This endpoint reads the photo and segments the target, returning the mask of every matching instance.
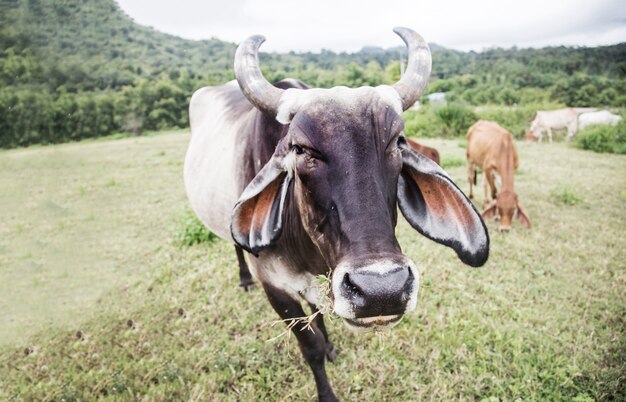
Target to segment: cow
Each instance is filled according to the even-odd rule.
[[[617,125],[622,119],[622,117],[614,114],[606,110],[590,112],[580,114],[578,118],[578,123],[580,130],[590,126],[595,125]]]
[[[568,141],[573,137],[577,130],[578,122],[578,114],[574,108],[566,108],[550,111],[537,111],[531,123],[530,128],[526,133],[527,138],[530,134],[540,142],[542,141],[544,131],[548,132],[549,142],[552,142],[552,130],[567,129],[566,141]]]
[[[396,84],[357,88],[337,87],[328,89],[310,88],[298,81],[288,79],[272,85],[262,76],[257,51],[266,38],[256,35],[242,42],[235,53],[235,80],[218,87],[205,87],[195,92],[190,102],[191,137],[184,164],[185,187],[192,208],[203,223],[223,239],[230,240],[248,253],[250,272],[263,288],[272,307],[283,320],[290,321],[304,358],[312,370],[320,401],[337,401],[326,374],[325,360],[334,360],[336,354],[319,313],[320,294],[319,275],[328,276],[332,311],[351,329],[358,331],[382,330],[398,323],[405,314],[415,309],[419,284],[419,272],[416,264],[403,254],[395,234],[398,207],[411,226],[424,236],[453,249],[464,264],[481,267],[489,256],[489,236],[483,220],[470,201],[439,166],[407,145],[401,114],[419,98],[427,84],[431,68],[430,49],[420,35],[407,28],[395,28],[409,49],[408,64],[405,73]],[[306,316],[302,302],[310,306],[315,317],[308,322],[299,318]]]
[[[515,148],[512,134],[496,123],[491,121],[479,120],[470,127],[467,134],[467,153],[469,189],[469,197],[473,199],[473,191],[472,184],[476,185],[476,166],[480,167],[483,171],[484,177],[485,201],[484,210],[482,214],[483,218],[499,217],[499,231],[507,231],[511,229],[514,214],[524,227],[530,228],[531,224],[525,209],[519,201],[514,189],[514,174],[519,164],[518,156]],[[495,181],[496,174],[500,177],[501,189],[497,191]]]
[[[406,138],[407,144],[415,151],[419,152],[433,161],[439,165],[440,165],[440,158],[439,153],[437,149],[420,144],[410,138]]]

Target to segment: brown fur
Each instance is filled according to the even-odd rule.
[[[409,138],[406,138],[407,143],[411,146],[411,148],[427,157],[432,160],[440,166],[440,157],[439,153],[437,149],[420,144],[414,141]]]
[[[515,213],[525,227],[530,227],[530,222],[525,211],[518,201],[518,197],[514,190],[514,174],[519,165],[519,160],[515,148],[512,134],[494,122],[480,120],[468,129],[467,142],[468,178],[470,182],[469,198],[473,198],[473,190],[472,186],[475,181],[476,167],[480,167],[483,171],[485,179],[485,201],[483,215],[484,219],[496,215],[500,220],[499,230],[507,230],[511,228],[512,220]],[[495,184],[495,175],[499,176],[502,184],[499,194]]]

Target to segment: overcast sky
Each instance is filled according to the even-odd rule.
[[[595,46],[626,42],[626,0],[426,0],[201,0],[117,0],[123,10],[140,24],[151,26],[161,31],[191,39],[207,39],[213,37],[237,43],[254,34],[263,34],[267,39],[261,50],[268,51],[318,51],[322,49],[353,52],[367,45],[386,47],[402,45],[401,41],[391,30],[396,26],[410,27],[419,33],[429,42],[460,50],[480,50],[491,47],[539,47],[555,45]]]

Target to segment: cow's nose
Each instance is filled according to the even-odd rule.
[[[342,294],[353,307],[356,318],[404,314],[413,286],[414,276],[409,267],[398,266],[386,272],[358,271],[347,273],[343,277],[341,286]]]
[[[509,226],[499,226],[499,231],[505,233],[509,232],[511,229],[511,227]]]

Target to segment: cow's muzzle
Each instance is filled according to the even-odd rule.
[[[363,330],[389,327],[400,321],[403,315],[415,308],[419,283],[419,273],[412,263],[405,258],[394,260],[372,261],[365,264],[340,264],[333,273],[332,287],[335,313],[344,319],[350,328]]]

